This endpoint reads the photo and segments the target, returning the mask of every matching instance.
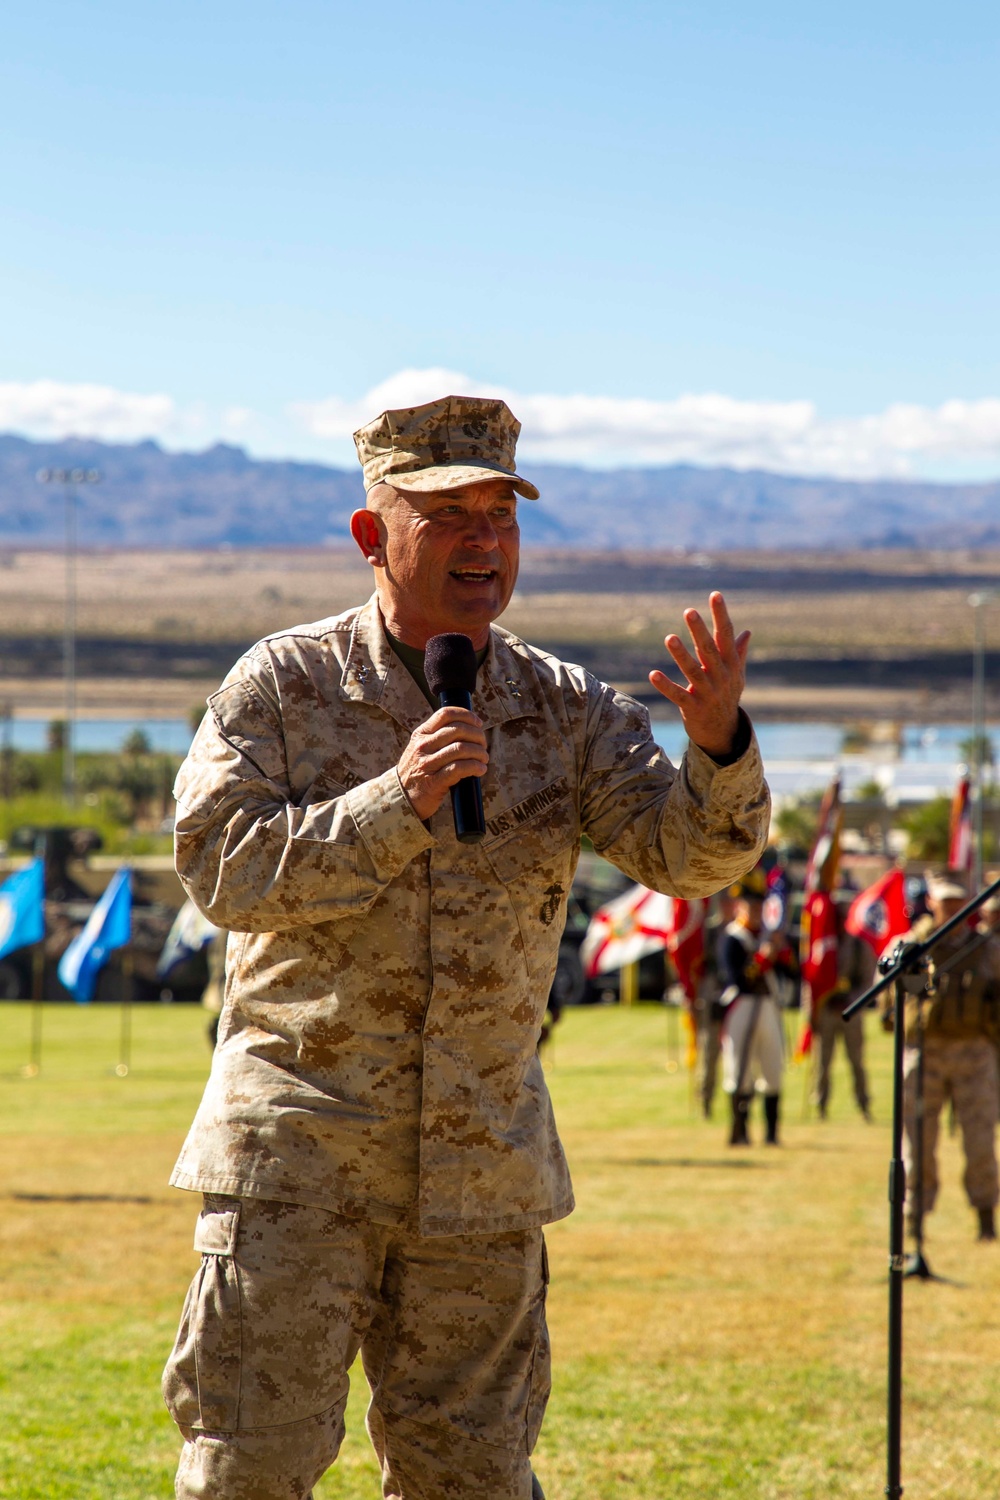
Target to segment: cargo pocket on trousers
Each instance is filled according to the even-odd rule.
[[[546,1296],[549,1279],[549,1268],[546,1244],[543,1237],[541,1247],[542,1269],[542,1287],[536,1309],[536,1335],[531,1367],[526,1415],[526,1447],[529,1454],[533,1451],[538,1438],[551,1389],[551,1363],[550,1344],[546,1319]]]
[[[207,1196],[195,1230],[194,1249],[202,1253],[202,1262],[188,1290],[176,1341],[164,1372],[162,1390],[168,1410],[179,1425],[217,1432],[236,1431],[239,1417],[242,1336],[239,1277],[234,1258],[240,1214],[239,1200]]]

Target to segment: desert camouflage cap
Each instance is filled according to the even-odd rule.
[[[929,871],[924,875],[928,894],[934,900],[968,900],[968,892],[966,876],[961,870],[948,869],[940,872]]]
[[[492,478],[508,478],[519,495],[534,500],[540,497],[536,487],[515,472],[515,450],[520,424],[502,399],[451,395],[423,405],[385,412],[353,434],[363,471],[366,491],[383,481],[402,491],[428,492],[454,488]]]

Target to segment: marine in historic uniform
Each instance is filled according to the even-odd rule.
[[[785,937],[764,928],[763,913],[768,884],[763,869],[755,867],[733,889],[735,916],[726,928],[720,952],[720,977],[724,986],[721,998],[726,1007],[722,1041],[724,1088],[731,1101],[732,1117],[730,1145],[750,1145],[748,1123],[751,1104],[756,1093],[763,1097],[766,1144],[778,1145],[781,1090],[784,1067],[783,982],[791,979],[796,969],[794,956]]]

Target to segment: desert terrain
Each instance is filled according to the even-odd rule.
[[[1000,588],[1000,552],[911,551],[599,554],[529,548],[524,555],[518,585],[502,623],[527,639],[580,662],[629,690],[648,692],[647,669],[665,663],[663,634],[680,627],[683,608],[704,602],[711,587],[723,587],[736,623],[754,632],[746,702],[758,717],[961,719],[971,713],[972,594]],[[104,549],[81,552],[76,560],[78,705],[83,715],[182,715],[214,688],[234,657],[256,638],[283,627],[336,613],[368,596],[371,574],[356,551],[325,545],[309,550],[144,551]],[[11,550],[0,553],[0,697],[17,715],[48,716],[61,712],[67,563],[60,551]],[[996,682],[1000,662],[1000,601],[985,606],[988,684]]]

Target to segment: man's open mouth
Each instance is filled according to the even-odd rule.
[[[450,570],[451,576],[463,582],[484,583],[493,581],[497,575],[497,569],[474,567],[463,567]]]

